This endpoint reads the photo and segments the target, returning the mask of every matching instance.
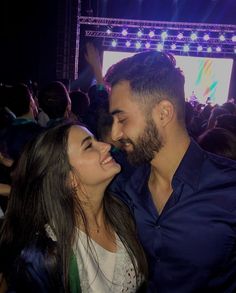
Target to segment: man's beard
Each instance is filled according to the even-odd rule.
[[[130,142],[133,146],[133,151],[128,152],[127,154],[127,158],[131,165],[139,165],[144,163],[149,162],[154,158],[155,154],[159,152],[163,145],[163,142],[158,131],[154,122],[153,119],[147,121],[147,124],[142,134],[140,135],[135,143],[131,140],[127,140],[127,142]]]

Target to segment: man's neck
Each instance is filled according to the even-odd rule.
[[[181,140],[177,141],[173,144],[169,143],[170,144],[166,143],[151,162],[151,171],[148,183],[149,189],[152,195],[153,201],[157,209],[159,214],[161,213],[173,190],[172,187],[172,179],[190,144],[190,139],[188,135],[181,138]]]
[[[190,142],[190,137],[186,134],[184,133],[181,137],[179,136],[177,140],[172,139],[166,143],[156,155],[154,159],[151,162],[151,175],[154,181],[161,181],[166,182],[167,187],[171,182],[173,177],[189,146]]]

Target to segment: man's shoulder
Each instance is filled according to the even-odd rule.
[[[234,190],[236,196],[236,162],[227,158],[215,155],[211,153],[205,152],[205,157],[204,161],[202,165],[201,176],[199,183],[201,187],[205,186],[205,188],[216,189],[220,190],[223,189],[225,190],[225,193],[230,192],[231,195]]]
[[[231,181],[233,176],[236,183],[235,177],[236,179],[236,161],[234,161],[225,157],[221,156],[208,152],[204,150],[195,142],[191,142],[190,147],[181,164],[181,168],[178,169],[178,176],[181,177],[187,178],[187,181],[191,183],[195,182],[197,185],[201,182],[205,182],[205,178],[206,179],[212,182],[218,180],[221,182],[227,179]]]
[[[216,173],[226,173],[224,172],[231,173],[235,173],[236,171],[236,161],[229,159],[225,157],[216,155],[212,153],[207,152],[206,151],[204,155],[206,159],[205,162],[206,163],[202,166],[205,167],[211,167],[213,172],[214,169]]]

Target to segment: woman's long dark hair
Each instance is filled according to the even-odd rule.
[[[87,223],[86,218],[75,191],[70,183],[69,174],[73,169],[69,163],[67,152],[67,146],[69,130],[74,123],[68,123],[48,130],[38,136],[38,138],[28,144],[21,157],[15,170],[8,207],[2,229],[0,239],[1,250],[4,247],[10,253],[4,255],[4,251],[1,252],[5,258],[10,257],[3,262],[9,267],[14,264],[15,260],[22,250],[35,240],[40,235],[45,235],[45,225],[49,225],[52,229],[56,237],[57,259],[58,264],[61,268],[65,290],[69,292],[69,282],[68,275],[71,252],[75,237],[77,220],[79,215],[84,223]],[[144,255],[140,246],[136,241],[135,230],[133,223],[127,209],[124,205],[114,198],[106,195],[104,199],[105,214],[106,218],[120,237],[127,249],[136,270],[146,273],[146,263]],[[55,261],[55,250],[51,256]],[[7,272],[7,268],[3,268],[3,271]],[[50,250],[48,256],[50,259]]]
[[[74,237],[76,221],[76,196],[71,187],[68,178],[71,168],[68,160],[67,151],[67,145],[68,135],[71,124],[66,124],[46,131],[37,137],[37,139],[29,143],[22,154],[14,173],[11,192],[5,219],[1,233],[1,246],[11,248],[16,257],[24,247],[35,240],[37,233],[45,234],[45,225],[47,224],[52,228],[57,240],[58,255],[60,256],[62,264],[65,288],[68,288],[68,268],[72,245]]]

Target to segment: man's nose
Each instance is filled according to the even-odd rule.
[[[117,141],[121,139],[123,135],[122,128],[121,130],[121,125],[119,125],[119,123],[114,119],[111,130],[111,137],[113,141]]]

